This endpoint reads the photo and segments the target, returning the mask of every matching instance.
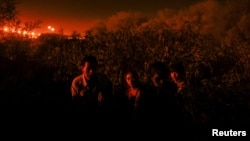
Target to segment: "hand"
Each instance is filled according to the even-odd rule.
[[[84,89],[80,91],[79,94],[82,98],[89,89],[89,87],[87,86],[83,88]]]
[[[98,103],[100,103],[104,100],[103,93],[101,92],[99,92],[97,97]]]

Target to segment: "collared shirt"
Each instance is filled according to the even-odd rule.
[[[85,75],[80,75],[74,78],[71,85],[71,94],[74,102],[87,103],[102,103],[105,98],[105,96],[109,96],[111,94],[110,87],[111,86],[112,88],[112,85],[109,80],[105,75],[101,74],[95,74],[92,79],[91,81],[85,80],[87,79],[83,76]]]
[[[76,77],[75,77],[72,83],[71,88],[71,92],[72,96],[83,96],[85,91],[88,90],[88,85],[85,77],[83,76],[85,75],[80,75]]]

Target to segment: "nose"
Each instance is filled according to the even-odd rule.
[[[160,81],[160,77],[155,77],[156,82],[157,81]]]
[[[90,69],[89,71],[89,75],[93,74],[93,69]]]

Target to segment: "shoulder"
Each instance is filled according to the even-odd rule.
[[[141,94],[141,89],[139,88],[137,88],[136,92],[136,96],[140,96]]]
[[[83,80],[82,75],[78,75],[80,76],[76,76],[73,80],[72,83],[77,83],[82,81]]]

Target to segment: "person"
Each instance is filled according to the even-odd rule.
[[[84,57],[82,61],[80,63],[80,69],[82,73],[74,78],[71,85],[71,91],[73,107],[77,112],[81,113],[85,113],[84,117],[88,116],[92,117],[90,116],[101,113],[106,112],[110,105],[110,101],[112,94],[112,86],[111,82],[106,76],[106,75],[98,73],[97,72],[98,63],[96,57],[91,55],[87,55],[89,56]]]
[[[222,119],[224,118],[224,115],[223,115],[225,111],[218,100],[218,94],[215,98],[214,94],[217,94],[221,90],[217,87],[214,87],[214,85],[212,79],[212,71],[208,64],[206,64],[203,62],[198,62],[194,65],[190,78],[190,86],[192,89],[193,95],[195,99],[194,102],[194,112],[195,124],[198,126],[210,126],[213,124],[223,123]]]
[[[196,89],[201,89],[205,88],[210,89],[212,88],[211,73],[211,69],[203,63],[197,63],[194,67],[191,74],[190,83],[191,86]]]
[[[194,101],[192,93],[188,85],[186,78],[186,72],[184,67],[183,62],[178,62],[170,65],[170,77],[173,83],[175,83],[177,87],[177,92],[175,96],[177,102],[177,106],[179,106],[179,117],[183,122],[181,123],[188,125],[186,126],[191,125],[193,118],[193,103]]]
[[[178,62],[178,63],[171,64],[170,67],[170,77],[172,81],[176,84],[177,88],[177,93],[179,93],[179,94],[183,92],[187,86],[185,85],[187,85],[186,80],[186,76],[184,67],[182,62]]]
[[[115,94],[115,103],[114,107],[116,108],[115,112],[117,116],[118,114],[118,119],[123,121],[125,120],[130,122],[131,121],[137,121],[139,118],[141,103],[141,84],[138,73],[134,70],[127,70],[122,76],[122,80],[118,87],[115,88],[117,88]]]
[[[168,82],[168,77],[169,71],[165,64],[162,62],[156,61],[149,66],[148,73],[148,81],[145,87],[144,104],[145,102],[145,111],[146,117],[151,115],[155,115],[155,119],[152,120],[163,121],[170,120],[170,117],[172,117],[170,110],[172,111],[173,105],[175,103],[174,98],[174,94],[175,94],[177,90],[175,84],[169,81]],[[165,112],[169,112],[170,113],[165,113]]]
[[[130,118],[137,118],[137,117],[139,113],[139,108],[141,100],[141,90],[139,76],[137,72],[133,70],[131,71],[127,71],[124,76],[124,79],[126,87],[125,95],[127,100],[128,100],[128,105],[129,113],[132,117]]]

